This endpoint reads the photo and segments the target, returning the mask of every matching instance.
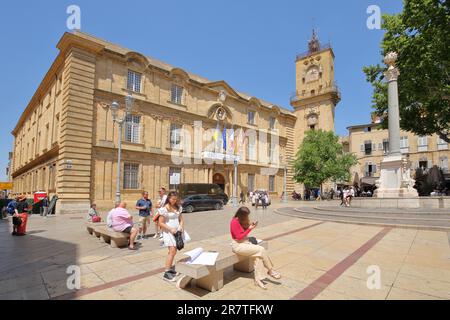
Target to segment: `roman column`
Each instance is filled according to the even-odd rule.
[[[389,142],[389,154],[394,156],[401,154],[400,149],[400,127],[399,106],[398,89],[398,85],[397,81],[400,74],[399,70],[395,64],[398,55],[394,52],[390,52],[385,56],[384,62],[389,66],[388,70],[384,74],[387,80],[388,84],[388,108]]]
[[[407,208],[415,208],[419,207],[419,203],[417,191],[413,188],[415,181],[411,177],[410,163],[406,155],[402,155],[400,148],[400,124],[399,109],[398,86],[397,81],[400,73],[395,64],[398,56],[396,52],[389,52],[383,61],[388,65],[388,69],[385,73],[385,77],[388,83],[388,96],[389,154],[383,158],[381,163],[380,178],[376,182],[377,189],[374,194],[374,198],[385,198],[382,205],[380,201],[378,205],[382,207]]]

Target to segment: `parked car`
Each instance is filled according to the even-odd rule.
[[[182,199],[189,197],[193,195],[209,195],[211,198],[222,201],[225,206],[228,203],[229,199],[228,195],[225,194],[223,190],[219,185],[215,184],[202,184],[187,183],[178,185],[176,190],[179,195]]]
[[[252,204],[252,206],[255,206],[256,204],[255,198],[255,194],[262,193],[267,193],[269,196],[269,200],[267,204],[269,207],[271,204],[271,199],[269,193],[265,190],[256,190],[253,194],[253,196],[251,200]],[[262,201],[260,198],[258,205],[258,206],[262,206]]]
[[[208,195],[193,195],[184,199],[182,204],[183,212],[191,213],[197,210],[221,210],[224,205],[222,201],[218,199],[214,199],[214,198]]]

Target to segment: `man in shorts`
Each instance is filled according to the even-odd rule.
[[[147,227],[150,223],[151,219],[151,215],[154,213],[152,201],[149,198],[149,194],[145,190],[142,194],[142,198],[141,199],[137,201],[136,208],[139,212],[139,235],[138,240],[141,239],[145,239],[146,237]]]

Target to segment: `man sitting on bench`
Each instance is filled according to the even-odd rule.
[[[275,279],[280,279],[281,275],[277,272],[273,270],[273,266],[265,248],[251,242],[248,237],[250,232],[258,226],[258,222],[250,223],[250,210],[246,207],[241,207],[237,212],[231,223],[230,229],[233,240],[232,245],[232,249],[235,254],[253,258],[255,263],[255,285],[267,291],[267,286],[260,280],[265,279],[263,275],[259,273],[257,263],[262,260],[264,266],[268,271],[268,275]]]
[[[137,250],[135,246],[135,240],[138,233],[138,229],[134,227],[133,218],[130,214],[126,208],[127,204],[125,202],[121,202],[118,207],[112,210],[109,215],[112,221],[112,229],[117,232],[121,232],[123,233],[130,234],[130,238],[129,249],[132,250]]]

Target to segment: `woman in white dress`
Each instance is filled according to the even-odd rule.
[[[176,274],[174,264],[173,266],[174,259],[177,253],[176,240],[174,235],[179,231],[183,233],[184,244],[190,241],[189,235],[184,230],[184,221],[182,213],[182,208],[179,202],[178,196],[176,192],[172,192],[168,194],[165,205],[159,209],[159,225],[162,231],[163,245],[168,248],[168,255],[166,259],[164,279],[172,282],[176,281]]]

